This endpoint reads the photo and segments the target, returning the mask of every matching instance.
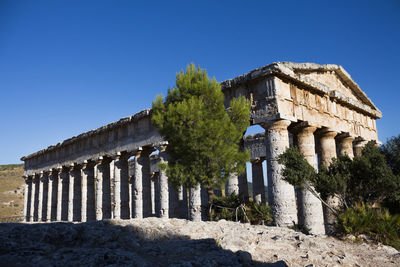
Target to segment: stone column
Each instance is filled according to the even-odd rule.
[[[81,221],[84,222],[96,219],[95,206],[95,196],[94,173],[94,162],[90,161],[84,161],[81,171],[81,196],[82,194],[81,201]]]
[[[253,200],[257,203],[265,203],[265,194],[264,181],[262,163],[263,160],[259,159],[257,159],[251,162],[252,166],[252,178],[253,196]]]
[[[318,163],[320,168],[329,166],[333,158],[336,158],[337,154],[336,153],[336,146],[335,137],[338,133],[329,129],[322,129],[318,134],[319,140]],[[332,211],[324,205],[323,208],[325,224],[325,230],[328,235],[334,232],[334,226],[336,218]],[[340,204],[338,197],[329,197],[325,200],[327,204],[334,208],[338,208]]]
[[[109,166],[110,160],[105,157],[100,157],[96,165],[96,179],[95,177],[96,182],[95,187],[96,185],[96,220],[111,219],[111,199],[110,176],[110,170]]]
[[[227,182],[225,191],[225,195],[228,196],[232,194],[239,195],[239,181],[238,176],[236,173],[232,173],[229,178]]]
[[[356,139],[352,136],[348,135],[341,135],[337,137],[337,138],[339,146],[339,155],[343,155],[347,154],[351,159],[354,158],[353,145],[353,141]]]
[[[289,146],[289,135],[287,129],[291,122],[287,120],[280,120],[276,121],[271,121],[263,125],[266,130],[266,154],[268,177],[268,194],[269,202],[275,222],[279,226],[290,226],[297,223],[297,215],[295,195],[293,186],[283,180],[281,172],[282,172],[283,166],[278,163],[278,158]]]
[[[47,200],[47,208],[46,221],[49,222],[51,221],[52,217],[52,212],[53,188],[53,181],[54,179],[53,174],[54,176],[53,170],[49,170],[48,175],[48,181]]]
[[[208,219],[208,215],[207,217],[208,212],[207,207],[209,203],[209,199],[208,190],[204,185],[201,185],[200,191],[201,205],[201,220],[203,221],[207,221]]]
[[[38,220],[39,222],[42,221],[43,209],[43,187],[44,181],[46,178],[46,174],[43,172],[41,172],[39,176],[38,182],[39,184],[38,202]]]
[[[151,177],[151,196],[152,206],[151,208],[152,216],[157,216],[156,209],[156,191],[155,185],[156,187],[155,176],[155,172],[152,172]]]
[[[354,151],[354,155],[357,156],[361,156],[362,154],[362,150],[364,146],[369,142],[365,140],[360,139],[362,138],[357,138],[354,142],[354,148],[353,146]]]
[[[29,211],[28,204],[30,204],[28,200],[29,198],[29,177],[24,175],[23,177],[25,182],[24,187],[24,207],[23,211],[24,221],[25,222],[29,221]]]
[[[81,182],[80,175],[81,173],[80,166],[76,164],[70,166],[69,173],[69,186],[68,209],[68,221],[72,222],[73,221],[81,221]]]
[[[150,161],[149,156],[152,150],[148,149],[139,149],[136,153],[134,161],[135,171],[133,187],[133,193],[132,193],[134,201],[133,205],[134,209],[134,218],[140,218],[147,217],[151,216],[151,197],[150,174]]]
[[[299,220],[299,224],[303,226],[308,229],[311,234],[317,234],[324,235],[325,233],[323,210],[321,201],[306,188],[300,188],[297,192],[298,200]],[[306,159],[310,165],[317,169],[317,164],[315,152],[315,144],[314,133],[317,128],[310,126],[306,126],[304,127],[299,127],[295,136],[297,145],[299,150],[303,155]],[[313,189],[309,183],[308,185]]]
[[[69,181],[68,200],[68,221],[71,222],[73,221],[73,210],[74,192],[75,172],[74,165],[71,165],[69,169]]]
[[[61,221],[62,217],[62,190],[63,192],[62,184],[63,178],[62,180],[64,173],[63,175],[63,170],[62,168],[58,168],[58,176],[57,180],[58,185],[57,190],[57,200],[56,219],[57,221]]]
[[[129,187],[128,162],[129,154],[123,152],[119,152],[116,156],[114,162],[114,219],[129,219]]]
[[[160,218],[168,218],[169,216],[169,193],[168,178],[166,174],[166,171],[160,169],[159,174],[159,179],[160,205],[160,209],[158,212]],[[160,163],[164,163],[167,164],[168,160],[166,150],[167,147],[164,145],[158,148],[159,150],[159,155]]]
[[[35,202],[36,188],[36,184],[35,175],[32,175],[31,178],[31,198],[30,205],[30,222],[32,222],[34,221],[35,213]]]
[[[142,174],[142,163],[141,165],[142,159],[141,161],[142,148],[141,148],[136,152],[134,160],[134,174],[132,190],[133,190],[132,194],[133,204],[132,202],[133,210],[133,216],[131,217],[138,218],[143,218],[143,195]]]
[[[201,221],[202,216],[201,215],[201,191],[200,184],[197,184],[195,187],[190,189],[189,201],[190,219],[191,221],[195,221],[196,222]]]

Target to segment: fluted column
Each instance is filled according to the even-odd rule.
[[[142,169],[141,158],[142,150],[141,148],[136,152],[134,160],[134,173],[132,190],[133,202],[132,204],[133,208],[133,216],[131,217],[138,218],[143,218],[143,195],[142,174]]]
[[[53,188],[54,174],[53,170],[49,170],[48,175],[48,181],[47,200],[47,208],[46,221],[49,222],[51,221],[52,217],[52,210],[53,192]]]
[[[341,135],[337,137],[339,148],[339,155],[348,155],[351,159],[354,157],[353,146],[353,141],[356,139],[352,136],[348,135]]]
[[[169,193],[168,178],[166,174],[166,170],[160,169],[159,173],[160,203],[160,209],[158,212],[160,218],[168,218],[169,216]],[[160,163],[164,163],[167,164],[168,160],[166,150],[166,146],[161,146],[157,149],[159,149],[159,155]]]
[[[64,173],[62,168],[58,168],[58,176],[57,181],[58,185],[57,190],[57,200],[56,219],[57,221],[61,221],[62,217],[62,204],[63,180],[63,176],[66,174]]]
[[[111,198],[110,175],[110,170],[109,166],[110,160],[105,157],[100,157],[97,162],[96,167],[96,176],[95,178],[96,182],[95,187],[96,185],[96,220],[109,219],[111,218]]]
[[[262,160],[261,159],[257,159],[251,162],[252,166],[252,178],[253,196],[253,200],[257,203],[265,203],[265,195],[264,180],[262,164]]]
[[[249,195],[248,192],[248,187],[247,176],[246,165],[244,171],[244,172],[238,176],[239,197],[243,198],[247,199]]]
[[[201,215],[201,191],[200,184],[197,184],[195,187],[190,189],[189,201],[190,219],[191,221],[195,221],[196,222],[201,221],[202,216]]]
[[[90,161],[84,161],[81,171],[81,196],[82,194],[81,201],[81,221],[84,222],[96,219],[95,206],[95,190],[94,167],[94,162]]]
[[[299,224],[303,226],[307,229],[309,229],[309,232],[313,234],[325,234],[325,228],[324,223],[323,210],[321,201],[306,188],[300,188],[297,192],[298,199],[299,219]],[[295,136],[297,145],[299,150],[303,155],[311,166],[313,166],[316,170],[317,164],[316,157],[314,132],[316,131],[317,127],[308,126],[298,128]],[[310,184],[306,185],[309,186],[313,189]]]
[[[28,176],[23,176],[25,182],[24,187],[24,207],[23,211],[24,219],[25,222],[29,221],[29,209],[28,205],[30,205],[29,201],[30,193],[30,180]]]
[[[283,180],[281,172],[284,166],[278,163],[278,158],[289,146],[289,135],[287,129],[291,122],[287,120],[270,121],[262,126],[266,129],[266,155],[268,175],[268,194],[269,202],[275,222],[279,226],[290,226],[297,223],[297,216],[295,194],[293,186]]]
[[[34,216],[35,204],[36,184],[35,179],[35,175],[31,175],[33,176],[30,176],[31,182],[31,192],[30,197],[31,195],[30,204],[30,217],[29,221],[32,222],[34,221]]]
[[[42,172],[41,172],[39,176],[39,181],[38,179],[39,185],[38,202],[38,220],[39,222],[42,221],[43,209],[43,187],[44,187],[43,185],[46,178],[46,173]]]
[[[128,162],[129,154],[122,152],[118,152],[114,160],[114,219],[128,219],[130,215],[129,208],[129,187]]]
[[[319,131],[317,137],[319,137],[318,162],[320,168],[329,166],[333,158],[336,158],[337,154],[336,153],[336,146],[335,137],[338,133],[329,129],[324,129]],[[325,224],[325,230],[328,235],[334,232],[334,225],[336,221],[336,217],[332,211],[324,205],[323,208]],[[327,204],[334,208],[338,208],[340,204],[338,197],[329,197],[325,200]]]
[[[361,156],[362,154],[362,150],[364,146],[369,142],[365,140],[360,139],[362,138],[358,138],[354,141],[354,145],[353,147],[354,151],[354,155],[357,156]]]

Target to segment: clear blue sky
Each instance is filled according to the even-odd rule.
[[[210,74],[220,81],[245,73],[255,68],[277,61],[312,62],[323,64],[330,63],[342,65],[373,101],[382,111],[384,117],[377,122],[381,142],[400,133],[400,78],[400,1],[176,1],[118,1],[34,1],[0,0],[0,164],[18,163],[20,157],[81,133],[101,126],[149,107],[156,94],[165,93],[168,87],[174,86],[175,73],[192,61],[207,69]]]

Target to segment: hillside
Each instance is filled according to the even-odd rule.
[[[22,177],[23,173],[23,164],[10,164],[8,165],[0,165],[0,221],[4,221],[4,218],[19,216],[21,216],[23,211],[23,189],[24,181]]]

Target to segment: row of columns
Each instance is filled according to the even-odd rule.
[[[266,131],[266,159],[267,165],[268,199],[276,225],[281,226],[289,226],[298,223],[308,229],[314,234],[324,234],[332,231],[335,218],[331,211],[323,207],[321,201],[307,189],[295,189],[282,179],[282,165],[278,163],[278,158],[289,146],[289,132],[288,127],[293,135],[293,145],[297,146],[299,150],[310,164],[312,166],[317,169],[323,166],[328,167],[333,158],[345,154],[352,158],[354,154],[361,155],[362,148],[366,143],[366,141],[355,141],[355,138],[346,134],[340,134],[336,132],[325,128],[319,129],[306,123],[301,123],[293,124],[288,120],[269,121],[269,123],[262,125]],[[265,196],[263,171],[262,166],[263,159],[255,159],[251,162],[252,168],[253,196],[254,202],[263,203],[267,201]],[[228,180],[226,191],[227,194],[237,194],[242,195],[237,176],[233,176]],[[337,206],[339,201],[335,198],[325,200],[333,206]]]
[[[100,220],[113,218],[118,219],[140,218],[154,216],[158,216],[162,218],[175,217],[187,218],[188,193],[182,186],[178,191],[168,183],[168,178],[165,171],[161,169],[158,174],[150,174],[150,154],[153,150],[140,148],[134,154],[134,174],[130,179],[129,174],[128,159],[133,153],[121,152],[113,157],[101,157],[96,161],[86,161],[81,165],[75,164],[68,167],[62,167],[25,178],[24,216],[26,221],[77,221]],[[161,162],[167,162],[166,145],[160,147],[159,157]]]

